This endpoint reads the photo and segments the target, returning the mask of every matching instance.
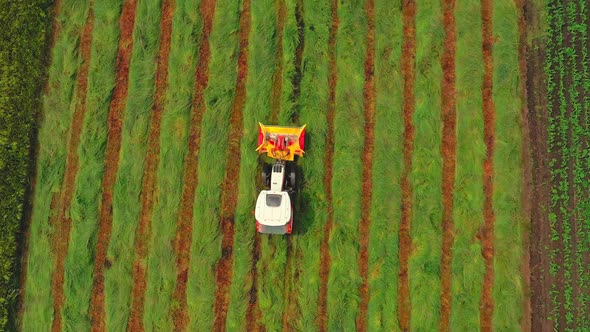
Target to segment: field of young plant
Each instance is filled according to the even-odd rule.
[[[210,330],[431,331],[514,330],[530,328],[528,245],[527,179],[528,173],[527,89],[525,4],[512,0],[352,0],[57,0],[48,76],[43,96],[34,192],[20,296],[19,326],[25,331],[77,331]],[[551,281],[552,317],[555,327],[588,326],[589,199],[588,106],[588,7],[580,0],[565,4],[550,0],[546,8],[549,31],[547,73],[551,111],[548,145],[551,156]],[[258,124],[307,125],[306,154],[297,161],[299,184],[292,236],[257,235],[253,213],[260,169],[256,148]]]

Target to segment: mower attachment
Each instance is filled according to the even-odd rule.
[[[305,130],[306,124],[300,127],[278,126],[267,126],[260,123],[259,124],[258,146],[256,150],[260,153],[266,153],[269,157],[280,160],[293,161],[296,154],[303,157],[305,145]]]

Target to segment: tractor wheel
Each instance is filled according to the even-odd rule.
[[[290,170],[289,177],[288,179],[289,181],[290,186],[294,191],[296,187],[296,173],[294,168]]]
[[[270,187],[271,174],[271,170],[270,165],[265,164],[263,165],[262,174],[262,181],[265,187]]]

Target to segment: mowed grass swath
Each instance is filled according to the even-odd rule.
[[[53,49],[39,135],[38,176],[34,194],[22,330],[45,330],[60,316],[62,330],[131,329],[139,325],[148,330],[279,329],[374,330],[430,330],[443,329],[464,330],[485,329],[518,330],[527,312],[521,306],[527,299],[521,260],[528,226],[522,210],[523,132],[519,58],[518,7],[510,0],[493,1],[483,17],[482,3],[457,0],[452,11],[457,35],[447,40],[448,4],[430,0],[396,2],[363,0],[345,2],[333,0],[173,0],[109,0],[93,2],[94,19],[85,113],[78,150],[79,165],[70,209],[65,212],[71,221],[63,284],[65,302],[60,313],[53,313],[56,300],[50,285],[57,255],[51,247],[56,235],[52,223],[65,172],[72,118],[78,104],[77,81],[83,64],[79,43],[92,2],[64,0],[58,18],[60,32]],[[587,291],[586,265],[588,223],[569,227],[565,222],[587,212],[586,182],[588,123],[567,119],[570,104],[575,119],[587,120],[588,53],[574,43],[587,39],[581,27],[588,13],[582,0],[566,7],[550,1],[551,34],[560,39],[564,24],[571,24],[573,39],[548,48],[547,72],[554,118],[551,123],[554,181],[567,180],[567,187],[556,182],[552,210],[554,279],[567,276],[566,282],[554,286],[552,299],[567,312],[566,317],[553,316],[559,327],[584,327],[586,311],[573,305],[587,303],[587,297],[574,295],[574,288]],[[261,160],[256,152],[257,122],[307,126],[305,157],[297,159],[299,189],[294,206],[294,230],[290,237],[257,234],[254,215]],[[172,17],[169,50],[159,49],[166,32],[165,19]],[[447,113],[456,100],[456,116],[449,120]],[[453,66],[444,65],[455,49]],[[455,169],[444,168],[456,156]],[[445,90],[453,81],[455,93]],[[132,13],[122,10],[134,3]]]

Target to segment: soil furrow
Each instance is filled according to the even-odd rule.
[[[161,15],[160,28],[161,32],[157,60],[154,102],[152,110],[147,149],[146,164],[142,181],[142,188],[140,196],[141,204],[141,211],[135,237],[135,260],[133,266],[133,286],[129,321],[127,329],[131,331],[144,331],[143,316],[145,293],[147,287],[146,272],[146,259],[148,252],[147,247],[151,232],[151,219],[155,196],[155,184],[157,180],[157,170],[159,162],[160,146],[160,126],[168,83],[168,60],[170,52],[172,28],[172,18],[175,4],[173,0],[163,0],[161,4]]]
[[[257,279],[258,275],[257,270],[257,264],[260,257],[260,247],[261,247],[259,234],[255,234],[253,247],[252,250],[252,263],[251,267],[252,275],[252,286],[249,293],[249,303],[248,308],[246,314],[246,331],[257,331],[262,330],[258,323],[261,316],[260,310],[258,306],[257,289]]]
[[[231,111],[229,134],[228,138],[229,143],[226,160],[226,170],[222,186],[220,225],[222,237],[221,249],[222,255],[217,264],[216,271],[216,293],[214,309],[215,315],[215,328],[221,331],[225,330],[227,311],[229,304],[229,292],[232,276],[235,208],[237,204],[238,192],[234,187],[235,179],[239,178],[240,161],[241,155],[240,142],[242,138],[243,124],[243,111],[246,99],[246,83],[248,71],[248,49],[251,20],[250,0],[244,0],[240,16],[238,36],[239,43],[237,77],[234,100]]]
[[[359,287],[360,303],[359,313],[356,324],[358,331],[366,331],[367,327],[367,315],[369,299],[368,274],[369,241],[371,222],[372,177],[374,142],[375,94],[374,70],[375,71],[374,57],[375,53],[375,7],[374,0],[366,0],[365,9],[367,16],[367,53],[364,68],[365,81],[364,84],[364,132],[365,136],[364,141],[364,148],[362,158],[363,163],[362,178],[362,189],[363,195],[361,203],[361,220],[359,224],[359,257],[358,261],[359,269],[359,273],[362,279],[362,283]]]
[[[130,65],[133,43],[133,33],[135,25],[136,0],[126,0],[123,4],[121,15],[119,20],[120,28],[120,36],[117,53],[115,86],[109,108],[108,121],[108,134],[105,155],[105,168],[102,183],[102,196],[100,210],[96,252],[94,267],[93,280],[90,308],[90,314],[93,331],[105,331],[105,312],[104,273],[107,263],[107,252],[112,229],[113,191],[118,169],[122,136],[122,127],[127,97]]]
[[[271,114],[270,118],[271,124],[277,124],[279,114],[281,107],[281,100],[283,80],[283,39],[284,23],[286,15],[286,9],[285,0],[276,0],[277,24],[277,47],[276,64],[272,79],[273,83],[271,99]]]
[[[75,182],[79,167],[78,149],[86,110],[86,100],[88,81],[89,66],[91,58],[92,36],[94,21],[93,3],[91,2],[87,18],[80,39],[80,55],[82,59],[82,63],[77,79],[77,103],[70,128],[70,134],[64,179],[59,197],[57,217],[51,219],[54,230],[52,237],[52,247],[55,257],[55,269],[52,274],[51,282],[54,316],[52,324],[52,331],[62,331],[62,319],[61,310],[65,301],[64,287],[65,261],[68,252],[71,226],[72,219],[68,216],[75,188]]]
[[[193,226],[193,206],[195,198],[195,193],[198,183],[198,152],[200,148],[201,126],[203,115],[206,110],[204,96],[205,89],[208,85],[210,49],[209,39],[212,29],[216,4],[216,0],[203,0],[200,5],[200,12],[203,22],[202,34],[199,46],[198,63],[195,73],[195,83],[191,114],[190,131],[188,141],[188,152],[185,158],[182,195],[179,211],[174,246],[176,255],[177,275],[173,299],[178,304],[171,313],[174,322],[175,330],[180,331],[185,330],[189,320],[187,309],[186,289],[190,262],[190,250]]]
[[[443,231],[441,265],[441,306],[440,313],[441,317],[439,331],[449,331],[450,327],[451,302],[452,298],[451,290],[452,274],[451,270],[452,254],[452,248],[454,240],[454,231],[453,208],[456,159],[456,106],[455,73],[456,33],[454,10],[455,6],[455,0],[444,0],[443,4],[443,24],[445,32],[444,47],[441,63],[443,72],[442,89],[442,105],[441,114],[443,125],[441,152],[443,160],[442,192],[443,198],[442,231]]]
[[[482,255],[484,259],[485,269],[483,286],[480,305],[480,325],[482,331],[491,331],[494,306],[493,301],[494,269],[494,224],[495,218],[493,206],[494,180],[494,162],[493,164],[495,141],[495,107],[493,99],[493,46],[494,42],[492,20],[492,10],[493,4],[491,0],[482,0],[481,10],[482,18],[482,31],[483,41],[482,45],[484,72],[482,87],[484,130],[484,140],[486,148],[486,156],[483,162],[483,172],[484,202],[483,211],[484,223],[480,231],[480,236],[482,243]]]
[[[404,0],[402,9],[403,19],[403,40],[401,61],[402,65],[403,93],[404,98],[403,103],[404,137],[403,146],[404,168],[401,179],[402,198],[401,207],[401,217],[399,229],[399,260],[400,268],[398,276],[398,319],[401,331],[410,331],[410,319],[411,309],[409,285],[408,266],[409,257],[412,251],[411,227],[412,211],[412,186],[409,178],[412,167],[413,144],[415,135],[415,129],[413,123],[413,116],[415,108],[415,96],[414,89],[416,60],[415,62],[416,38],[415,26],[416,6],[415,0]]]
[[[334,140],[335,95],[336,95],[337,76],[336,55],[336,37],[339,25],[338,12],[338,0],[331,0],[331,13],[332,23],[329,33],[329,52],[328,77],[329,89],[327,119],[327,127],[324,164],[325,165],[324,186],[326,194],[327,210],[328,214],[320,249],[320,284],[318,308],[318,326],[320,331],[326,331],[327,319],[327,286],[331,262],[331,258],[329,248],[329,241],[334,219],[332,187]]]

